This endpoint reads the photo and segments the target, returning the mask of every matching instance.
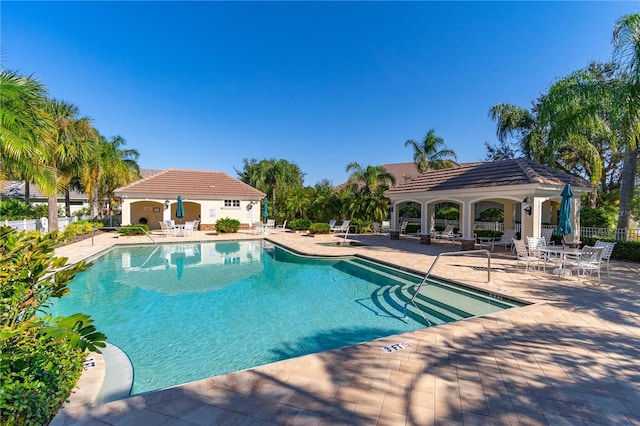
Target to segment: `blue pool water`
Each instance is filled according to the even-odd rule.
[[[323,259],[297,256],[278,247],[264,247],[261,241],[245,241],[134,246],[119,247],[96,259],[94,265],[72,281],[70,294],[59,300],[52,311],[58,315],[83,312],[91,315],[100,331],[106,333],[109,342],[118,346],[129,356],[134,368],[133,394],[144,392],[303,355],[328,350],[432,325],[508,308],[518,304],[498,300],[444,283],[432,283],[422,291],[417,299],[422,311],[411,310],[405,317],[403,307],[421,278],[355,258]]]

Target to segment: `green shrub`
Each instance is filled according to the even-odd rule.
[[[474,234],[475,233],[477,237],[499,239],[503,235],[502,231],[491,230],[487,229],[478,229],[474,230]]]
[[[311,220],[307,219],[293,219],[288,225],[289,229],[290,229],[294,231],[302,231],[309,230],[310,227],[312,223]]]
[[[91,221],[82,220],[80,221],[72,222],[66,226],[62,235],[62,240],[68,241],[79,235],[89,234],[96,228],[100,225]]]
[[[609,228],[613,227],[615,223],[615,218],[611,214],[600,208],[596,209],[592,208],[588,206],[582,206],[580,210],[580,222],[582,227]]]
[[[421,230],[421,226],[420,223],[408,223],[406,229],[406,233],[410,234],[414,234]]]
[[[117,229],[117,233],[124,236],[139,235],[143,235],[149,232],[149,226],[146,224],[132,224],[130,225],[126,225],[121,227]]]
[[[37,425],[48,424],[70,394],[78,379],[82,370],[82,363],[85,355],[83,350],[71,346],[67,343],[59,343],[52,339],[39,336],[35,328],[11,337],[1,339],[2,363],[2,391],[0,395],[0,410],[2,414],[0,425]]]
[[[0,201],[0,216],[5,220],[35,219],[48,216],[48,207],[46,204],[30,205],[19,199],[11,198],[11,199]],[[59,214],[59,216],[64,216],[63,214]]]
[[[504,212],[501,208],[492,207],[494,208],[489,208],[479,213],[479,217],[475,221],[486,222],[504,222]]]
[[[216,221],[216,231],[219,233],[234,233],[238,231],[240,227],[240,221],[236,219],[227,218],[223,218]]]
[[[67,258],[55,257],[54,249],[59,242],[58,233],[11,232],[10,228],[4,227],[0,230],[0,321],[0,370],[3,374],[0,395],[0,425],[19,425],[48,424],[73,389],[82,367],[82,359],[86,350],[97,351],[105,345],[106,336],[96,331],[89,316],[82,314],[54,318],[46,313],[53,299],[59,298],[68,293],[68,286],[76,274],[86,269],[91,264],[80,262],[67,267]]]
[[[331,229],[328,223],[321,222],[319,223],[314,223],[309,226],[309,232],[313,234],[327,234],[331,232]]]

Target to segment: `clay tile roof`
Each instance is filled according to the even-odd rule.
[[[386,192],[389,194],[409,192],[436,191],[518,185],[538,183],[552,185],[563,185],[567,183],[577,187],[591,188],[593,185],[581,178],[524,158],[520,158],[501,161],[489,162],[462,163],[459,167],[440,170],[431,170],[405,183],[401,183]]]
[[[203,171],[176,169],[167,169],[123,187],[115,191],[117,196],[147,196],[172,194],[193,198],[214,198],[227,196],[253,198],[263,198],[265,194],[245,183],[221,171]]]

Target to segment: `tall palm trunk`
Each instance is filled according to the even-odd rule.
[[[618,224],[618,229],[628,229],[630,225],[632,208],[633,196],[635,181],[638,170],[638,158],[640,154],[640,149],[637,138],[634,148],[628,146],[628,148],[624,160],[621,174],[620,197]]]
[[[48,196],[48,233],[53,231],[58,230],[58,210],[57,195],[54,191],[54,193]]]
[[[64,190],[65,200],[65,213],[66,217],[71,217],[71,208],[70,195],[70,191],[68,188]]]

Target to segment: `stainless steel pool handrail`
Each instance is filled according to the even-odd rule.
[[[120,229],[117,227],[101,227],[97,228],[94,228],[91,232],[92,247],[94,244],[94,234],[96,230],[115,230]],[[143,227],[133,226],[128,226],[129,228],[138,229],[142,230],[147,237],[155,244],[158,244]]]
[[[490,283],[490,272],[491,268],[490,266],[491,254],[489,250],[485,249],[479,249],[477,250],[472,250],[456,252],[450,252],[440,253],[434,260],[431,265],[426,274],[418,286],[410,301],[405,303],[404,308],[404,317],[406,317],[406,313],[408,304],[411,303],[417,310],[418,308],[414,301],[421,288],[425,285],[432,271],[436,264],[442,256],[456,256],[477,253],[483,253],[487,255],[487,283]]]

